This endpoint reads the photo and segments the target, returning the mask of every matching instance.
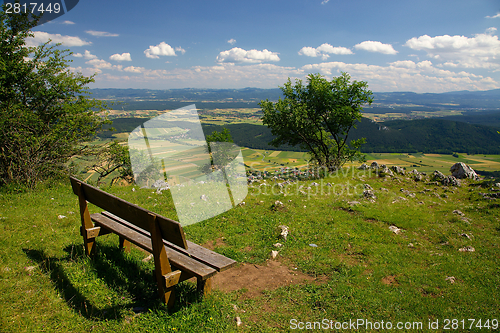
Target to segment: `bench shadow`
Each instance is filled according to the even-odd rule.
[[[55,289],[71,308],[84,317],[94,320],[123,320],[130,315],[130,310],[136,314],[150,310],[168,311],[170,313],[174,313],[192,304],[202,301],[196,289],[196,284],[184,282],[175,287],[176,297],[175,305],[169,310],[158,298],[157,286],[154,278],[153,269],[146,269],[134,259],[128,257],[120,248],[102,244],[97,244],[97,254],[85,264],[91,273],[87,273],[92,280],[99,279],[116,295],[126,295],[131,301],[123,304],[106,306],[96,305],[88,296],[88,292],[83,292],[72,282],[70,269],[68,265],[87,259],[84,253],[83,245],[71,244],[63,250],[68,254],[61,258],[48,256],[44,250],[22,249],[31,260],[37,263],[43,273],[48,275]]]

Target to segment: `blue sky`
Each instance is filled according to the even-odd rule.
[[[35,28],[35,38],[30,41],[33,46],[50,39],[62,43],[73,52],[71,68],[87,75],[98,73],[91,88],[148,88],[153,89],[192,88],[242,88],[246,87],[275,88],[284,83],[288,77],[304,79],[308,73],[320,73],[330,78],[345,71],[355,79],[367,81],[371,90],[379,92],[389,91],[440,92],[463,90],[483,90],[500,88],[500,43],[497,29],[500,25],[500,3],[496,0],[447,0],[419,1],[331,0],[177,1],[80,0],[79,4],[67,14]]]

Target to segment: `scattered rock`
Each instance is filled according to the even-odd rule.
[[[308,245],[311,247],[319,247],[315,244],[312,243]]]
[[[277,227],[281,229],[280,236],[285,242],[286,240],[289,232],[289,228],[288,227],[284,225],[281,225]]]
[[[382,191],[386,192],[390,191],[386,188],[383,187],[379,189]]]
[[[455,163],[450,169],[450,171],[455,178],[460,179],[468,178],[473,180],[477,180],[481,179],[479,177],[473,169],[469,166],[461,162],[457,163]]]
[[[356,205],[361,203],[358,201],[349,201],[348,204],[351,205]]]
[[[393,225],[388,227],[390,228],[389,229],[394,233],[399,235],[400,233],[401,235],[402,230],[399,228]]]
[[[24,267],[25,271],[30,272],[31,272],[36,269],[36,266],[27,266],[29,267]]]
[[[357,168],[360,170],[365,170],[369,168],[369,167],[364,163]]]
[[[471,246],[466,246],[466,247],[458,249],[458,251],[463,252],[475,252],[475,249]]]
[[[132,191],[135,192],[137,190],[134,188],[132,188]]]
[[[436,181],[440,181],[440,182],[444,180],[446,176],[441,172],[437,170],[436,169],[433,173],[433,176],[432,174],[431,179]]]
[[[373,191],[374,190],[364,190],[363,193],[363,195],[365,198],[376,199],[376,197]]]
[[[364,184],[364,189],[369,190],[373,190],[373,188],[368,184]]]
[[[278,242],[278,243],[273,244],[274,247],[279,248],[283,246],[282,244]]]
[[[278,251],[273,250],[272,249],[271,254],[272,259],[275,259],[277,257],[278,253]]]
[[[203,194],[200,196],[200,198],[201,200],[206,201],[207,201],[207,196]]]
[[[446,281],[448,281],[452,284],[456,283],[455,282],[455,277],[451,276],[450,277],[446,277],[445,280]]]
[[[395,198],[392,202],[393,203],[395,203],[401,201],[406,201],[409,199],[399,196]]]
[[[414,248],[414,244],[413,243],[409,243],[408,246],[410,248]]]
[[[242,324],[242,322],[239,316],[238,315],[235,319],[237,327],[241,326]]]
[[[405,170],[399,166],[391,166],[390,170],[391,169],[394,173],[401,175],[405,175]]]
[[[464,213],[459,210],[454,210],[452,213],[457,215],[464,216]]]
[[[410,192],[407,190],[403,188],[401,188],[400,191],[407,196],[413,198],[415,198],[415,194]]]
[[[378,169],[379,167],[379,166],[378,162],[375,161],[371,163],[370,168],[373,169]]]
[[[63,215],[58,215],[58,219],[63,219],[67,217]]]
[[[467,238],[470,240],[472,239],[471,236],[465,233],[463,233],[459,235]]]
[[[453,176],[447,176],[442,180],[442,184],[446,186],[450,185],[451,186],[461,186],[459,179],[458,179]]]

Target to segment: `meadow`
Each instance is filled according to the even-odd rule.
[[[238,261],[239,265],[223,276],[211,295],[203,299],[197,297],[194,284],[188,281],[177,287],[178,303],[170,312],[156,297],[156,287],[152,274],[153,264],[146,253],[134,248],[129,255],[118,250],[118,238],[112,235],[98,238],[98,251],[94,261],[84,257],[79,227],[78,203],[66,179],[43,184],[36,192],[3,191],[0,196],[0,299],[2,306],[0,325],[2,332],[237,332],[271,332],[294,331],[301,325],[339,325],[357,320],[403,326],[402,332],[427,331],[430,323],[438,323],[438,331],[446,331],[445,327],[459,327],[458,331],[489,331],[498,325],[498,305],[500,298],[500,215],[496,199],[487,200],[480,193],[497,193],[492,182],[463,182],[462,187],[445,187],[430,181],[417,182],[406,176],[380,178],[373,172],[347,168],[322,180],[303,180],[281,188],[269,180],[252,184],[244,203],[220,215],[185,228],[187,239],[211,248]],[[104,190],[175,220],[176,214],[169,191],[157,192],[133,186],[112,186]],[[376,199],[364,198],[365,183],[373,188]],[[280,224],[290,228],[287,240],[280,238]],[[379,331],[372,327],[358,326],[361,331]],[[498,156],[489,160],[498,164]],[[278,251],[276,258],[272,258],[272,251]],[[237,316],[243,324],[237,327]],[[91,214],[98,209],[91,206]]]

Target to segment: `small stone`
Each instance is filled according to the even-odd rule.
[[[273,244],[274,247],[279,248],[283,246],[281,243],[277,243]]]
[[[475,252],[475,249],[471,246],[466,246],[466,247],[458,249],[458,251],[463,252]]]
[[[58,215],[59,220],[60,219],[63,219],[67,217],[63,215]]]
[[[464,216],[464,213],[459,210],[455,210],[451,213],[456,214],[462,216]]]
[[[132,188],[132,191],[135,192],[137,190],[134,188]]]
[[[396,234],[400,234],[401,233],[401,229],[393,225],[391,226],[389,226],[389,228],[392,232]]]
[[[281,228],[281,230],[280,237],[284,240],[286,241],[289,231],[288,227],[284,225],[280,225],[279,228]]]
[[[460,235],[469,239],[470,241],[471,239],[471,238],[468,234],[464,233],[460,234]]]
[[[278,253],[278,251],[273,250],[272,252],[271,250],[271,255],[272,259],[275,259],[277,257]]]
[[[410,248],[414,248],[414,244],[413,243],[409,243],[408,246]]]
[[[239,316],[238,316],[235,318],[236,324],[238,327],[242,325],[242,322]]]
[[[313,243],[312,243],[308,245],[311,247],[317,247],[319,246]]]
[[[201,200],[206,201],[207,201],[207,196],[203,194],[200,196],[200,198]]]
[[[445,281],[448,281],[452,284],[456,283],[455,282],[455,277],[451,276],[448,277],[448,275],[445,279]]]

